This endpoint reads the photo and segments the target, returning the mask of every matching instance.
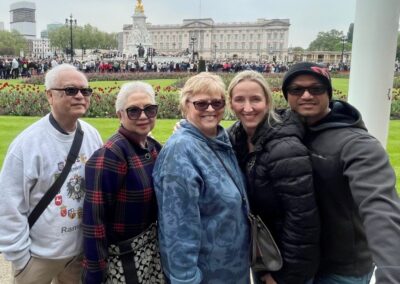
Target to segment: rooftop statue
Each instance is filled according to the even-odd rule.
[[[144,12],[144,7],[142,3],[142,0],[137,0],[137,2],[135,8],[135,12],[145,13]]]

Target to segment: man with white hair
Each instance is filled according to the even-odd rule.
[[[85,189],[84,169],[87,159],[103,144],[98,131],[84,121],[79,120],[86,112],[90,104],[90,98],[92,91],[88,86],[88,81],[85,75],[69,64],[61,64],[51,69],[45,76],[46,95],[51,108],[51,112],[30,126],[17,136],[8,149],[0,175],[0,249],[6,260],[11,261],[14,275],[14,283],[67,283],[79,283],[81,271],[82,239],[81,225],[83,200]],[[72,164],[70,171],[66,170],[66,178],[55,195],[33,225],[28,217],[45,194],[69,164]],[[77,158],[66,162],[75,136],[83,132],[82,144],[77,152]]]

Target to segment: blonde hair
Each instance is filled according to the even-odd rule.
[[[188,79],[185,84],[181,91],[180,96],[180,100],[179,107],[183,116],[185,117],[187,108],[186,105],[187,101],[194,96],[201,93],[204,94],[220,94],[222,99],[225,99],[225,85],[221,77],[212,73],[202,72]]]
[[[258,72],[251,70],[247,70],[239,73],[232,79],[228,87],[229,104],[231,107],[232,96],[232,92],[235,87],[241,82],[246,81],[251,81],[257,83],[263,90],[264,95],[266,99],[268,111],[267,112],[267,119],[270,126],[274,122],[279,122],[281,121],[279,117],[275,112],[275,108],[272,95],[272,92],[267,82],[263,76]]]

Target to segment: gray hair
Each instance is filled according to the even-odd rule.
[[[117,96],[115,104],[116,112],[123,110],[124,107],[129,97],[134,94],[139,92],[143,92],[147,94],[151,100],[152,103],[155,104],[155,93],[153,88],[150,84],[140,81],[134,81],[136,82],[131,82],[123,84]]]
[[[48,71],[45,76],[45,85],[46,91],[57,86],[57,82],[61,78],[59,77],[60,73],[67,71],[75,71],[83,75],[83,76],[86,80],[87,81],[85,74],[80,71],[75,67],[70,64],[64,63],[59,65],[58,65]]]

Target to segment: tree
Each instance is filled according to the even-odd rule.
[[[21,50],[25,52],[29,51],[28,50],[28,44],[26,39],[20,34],[16,31],[13,30],[12,32],[4,31],[0,31],[0,55],[19,55]]]
[[[77,27],[76,30],[76,36],[75,47],[81,49],[83,52],[87,49],[92,49],[95,44],[95,37],[96,29],[94,28],[90,25],[86,25],[83,27]]]
[[[299,46],[298,47],[294,47],[293,46],[292,51],[296,53],[303,52],[304,52],[304,48],[303,48]]]
[[[350,43],[352,43],[353,39],[354,25],[354,23],[351,23],[348,30],[347,35],[347,41]]]
[[[55,29],[49,32],[49,38],[51,46],[62,50],[65,50],[70,47],[70,32],[69,27],[65,26],[64,26],[57,29]],[[73,32],[73,41],[75,37]]]
[[[73,27],[73,42],[74,48],[81,49],[83,51],[87,49],[116,49],[118,44],[116,34],[114,33],[109,34],[104,32],[99,31],[97,28],[90,25],[86,25],[82,27],[80,26]],[[64,26],[49,33],[49,37],[51,45],[55,47],[59,48],[63,50],[70,47],[70,27]]]
[[[308,50],[321,51],[341,51],[343,47],[343,42],[346,38],[343,33],[342,31],[338,31],[338,30],[333,29],[327,32],[319,32],[316,39],[310,43]],[[351,43],[345,41],[344,45],[344,49],[346,50],[350,50],[351,48]]]
[[[291,49],[293,54],[293,61],[295,62],[302,61],[304,50],[305,52],[304,48],[297,46],[298,47],[294,47]]]

